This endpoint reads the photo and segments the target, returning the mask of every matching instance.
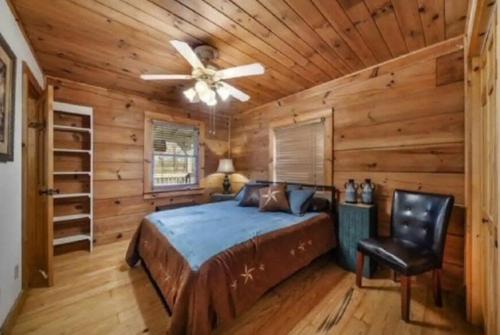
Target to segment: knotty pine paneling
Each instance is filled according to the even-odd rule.
[[[103,244],[130,237],[145,215],[155,210],[156,206],[200,203],[206,201],[208,193],[218,189],[222,183],[222,177],[218,175],[209,175],[217,169],[218,160],[228,151],[227,138],[228,134],[227,119],[222,117],[216,117],[216,135],[207,135],[205,142],[205,169],[207,176],[200,181],[205,188],[205,194],[166,196],[154,199],[144,199],[143,191],[144,112],[166,113],[177,116],[208,121],[208,114],[185,111],[137,96],[53,77],[48,79],[55,89],[55,100],[94,107],[94,180],[93,185],[94,191],[95,239],[97,244]],[[67,158],[63,160],[57,160],[57,164],[64,170],[79,169],[79,161]],[[73,139],[77,144],[80,139]]]
[[[360,182],[369,177],[376,185],[376,195],[379,213],[379,234],[386,235],[390,233],[390,215],[393,190],[399,188],[411,190],[454,194],[456,203],[447,239],[445,262],[446,286],[458,289],[463,287],[464,245],[464,116],[463,43],[461,37],[396,59],[354,74],[315,87],[233,116],[231,146],[236,168],[239,173],[249,179],[269,179],[269,129],[271,124],[290,124],[317,117],[327,109],[333,110],[333,184],[342,192],[345,181],[351,177]],[[424,28],[428,36],[442,33],[435,23]],[[238,187],[245,181],[237,175],[234,179]],[[380,13],[379,25],[383,24],[384,14]]]
[[[188,63],[169,45],[168,40],[182,40],[194,45],[208,44],[218,49],[220,57],[212,62],[218,69],[258,62],[265,66],[266,74],[234,79],[234,84],[252,97],[244,103],[235,100],[217,107],[227,111],[243,111],[303,90],[421,48],[464,34],[468,0],[318,0],[302,1],[280,0],[216,0],[194,1],[189,0],[163,1],[108,0],[90,1],[60,0],[55,7],[51,1],[38,1],[34,7],[33,0],[12,0],[17,15],[33,45],[44,72],[50,75],[120,90],[170,102],[179,107],[196,110],[196,106],[187,104],[182,95],[185,81],[142,81],[139,75],[145,73],[191,73]]]

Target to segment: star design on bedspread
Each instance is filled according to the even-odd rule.
[[[312,240],[308,240],[307,244],[308,242],[308,245],[312,245]]]
[[[280,191],[273,191],[269,188],[267,192],[268,193],[261,196],[265,199],[266,199],[265,204],[263,205],[267,205],[271,200],[277,203],[278,201],[276,195],[280,193]]]
[[[303,242],[299,242],[299,244],[297,248],[297,249],[301,251],[305,251],[305,243]]]
[[[236,290],[237,288],[237,280],[236,280],[232,281],[232,282],[230,286],[233,290]]]
[[[166,282],[170,280],[171,276],[167,274],[163,279],[163,282]]]
[[[296,250],[292,249],[291,248],[290,253],[292,256],[295,256],[295,251]]]
[[[265,267],[263,263],[262,262],[259,266],[259,270],[262,271],[266,270],[265,269]]]
[[[241,274],[241,275],[244,279],[244,284],[246,285],[249,280],[252,280],[253,282],[253,275],[251,273],[256,269],[254,268],[248,268],[248,267],[245,263],[245,268],[244,273]]]

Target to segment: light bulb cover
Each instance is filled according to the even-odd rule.
[[[192,103],[194,102],[197,94],[196,90],[194,88],[190,88],[190,89],[183,91],[184,96]]]
[[[202,94],[210,89],[209,85],[204,81],[202,80],[200,80],[196,82],[195,87],[196,92],[201,95]]]
[[[222,100],[225,101],[229,98],[230,94],[228,89],[224,86],[223,85],[219,85],[217,88],[217,93]]]
[[[214,97],[205,103],[209,106],[215,106],[217,103],[217,99]]]

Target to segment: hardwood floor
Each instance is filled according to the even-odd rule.
[[[400,321],[400,304],[399,285],[388,279],[363,280],[366,288],[356,289],[354,274],[342,270],[328,257],[323,257],[278,286],[261,298],[256,305],[229,325],[217,331],[218,335],[233,334],[419,334],[480,334],[480,331],[465,323],[463,309],[463,299],[444,293],[444,308],[433,307],[431,286],[416,285],[412,292],[411,321],[410,325]],[[56,256],[54,265],[55,273],[55,287],[35,289],[28,291],[26,302],[13,330],[13,334],[164,334],[170,322],[161,302],[142,268],[129,269],[123,260],[128,241],[123,241],[103,246],[98,246],[92,254],[82,251]]]

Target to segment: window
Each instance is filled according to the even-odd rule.
[[[283,182],[292,182],[306,184],[324,185],[325,181],[325,127],[323,122],[317,122],[274,129],[273,180]]]
[[[174,189],[197,185],[199,181],[198,168],[198,156],[199,130],[197,127],[156,120],[152,120],[151,134],[152,146],[152,178],[151,178],[153,190],[166,189]]]

